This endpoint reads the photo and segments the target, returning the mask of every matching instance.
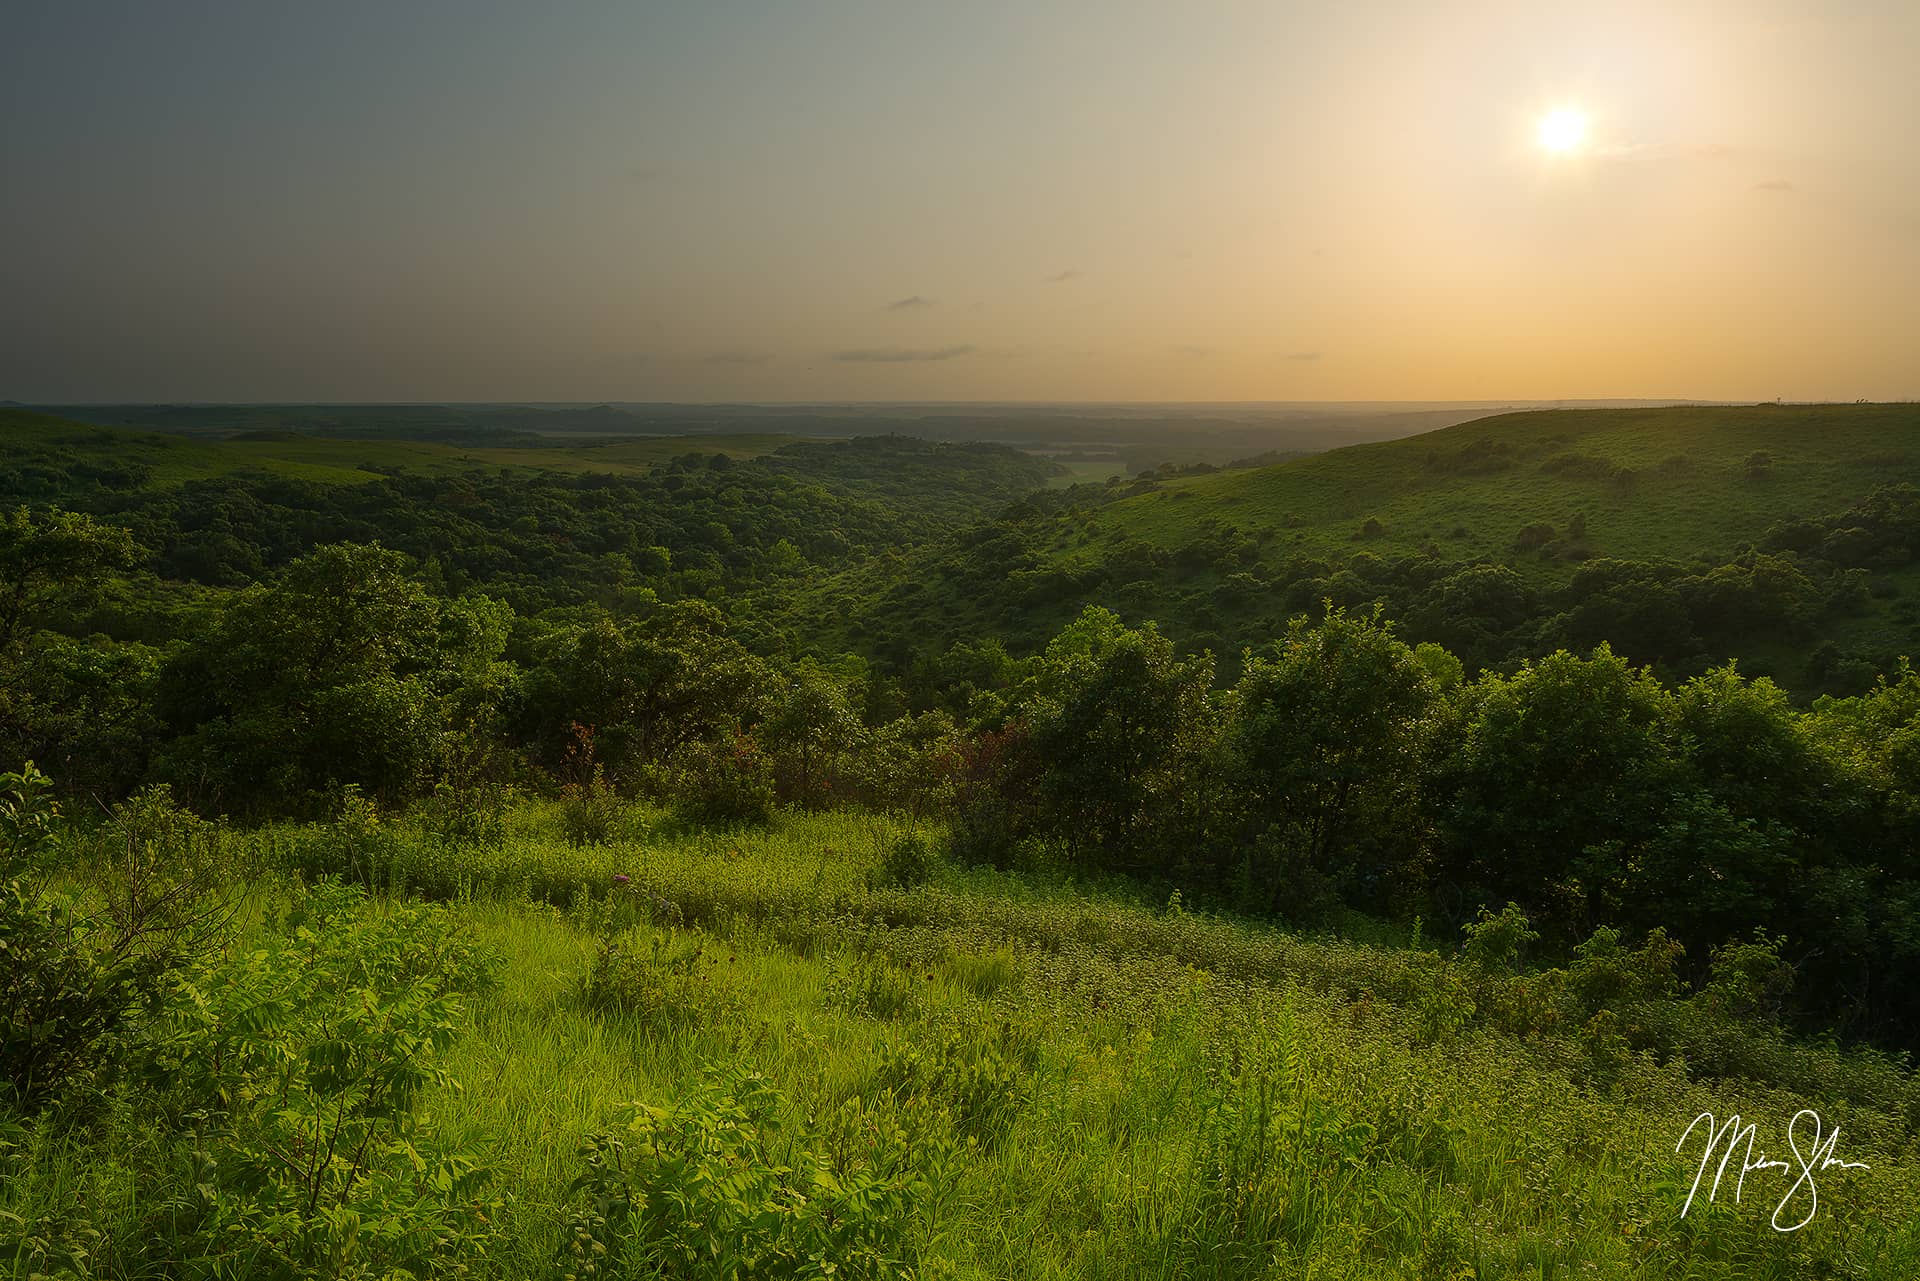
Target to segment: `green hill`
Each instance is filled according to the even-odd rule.
[[[0,482],[0,491],[59,492],[60,475],[77,464],[123,488],[174,485],[252,470],[291,479],[331,484],[362,484],[389,470],[449,475],[479,467],[580,474],[638,475],[674,458],[693,453],[745,459],[766,455],[798,438],[774,434],[626,438],[569,442],[545,440],[530,446],[474,446],[403,440],[323,438],[281,429],[249,430],[224,439],[169,434],[85,423],[24,410],[0,409],[0,473],[12,473],[11,482]]]
[[[1437,546],[1447,558],[1508,560],[1536,575],[1566,577],[1576,560],[1565,555],[1516,557],[1516,541],[1527,526],[1552,525],[1558,541],[1576,515],[1585,517],[1583,559],[1598,556],[1632,558],[1730,556],[1778,522],[1845,509],[1881,483],[1920,482],[1920,404],[1542,411],[1500,415],[1397,441],[1359,445],[1270,467],[1177,478],[1098,510],[1081,537],[1061,540],[1063,553],[1114,531],[1163,547],[1179,547],[1216,522],[1247,533],[1275,530],[1279,550],[1345,554],[1361,542],[1375,555],[1422,554]]]
[[[851,645],[897,670],[922,665],[952,643],[997,637],[1015,653],[1033,652],[1088,604],[1106,605],[1134,621],[1154,620],[1186,648],[1213,650],[1227,679],[1242,647],[1262,645],[1325,600],[1349,608],[1382,607],[1410,639],[1437,641],[1475,668],[1606,642],[1632,659],[1684,676],[1733,657],[1805,694],[1858,690],[1920,644],[1920,405],[1783,406],[1549,410],[1499,415],[1396,441],[1358,445],[1258,469],[1168,469],[1136,479],[1033,496],[997,521],[887,562],[853,567],[791,602],[792,626],[827,651]]]

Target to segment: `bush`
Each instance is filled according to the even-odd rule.
[[[382,822],[375,803],[363,795],[357,783],[343,786],[334,814],[329,821],[303,830],[292,843],[284,864],[309,884],[330,877],[372,888],[390,888],[402,882],[400,843],[389,826]]]
[[[1032,1098],[1032,1076],[1038,1065],[1038,1040],[1025,1030],[1004,1022],[987,1026],[952,1027],[930,1048],[901,1042],[885,1050],[877,1074],[877,1084],[900,1099],[931,1101],[950,1110],[958,1132],[988,1147],[1004,1134]]]
[[[913,888],[926,883],[932,879],[939,864],[938,858],[926,841],[916,833],[907,833],[890,842],[883,851],[880,865],[873,877],[873,884],[880,887]]]
[[[595,1012],[631,1017],[652,1030],[667,1031],[707,1022],[738,1010],[739,999],[729,988],[715,981],[713,970],[717,962],[707,955],[705,937],[631,929],[603,939],[580,991],[584,1004]]]
[[[924,980],[892,963],[880,954],[858,951],[843,965],[833,964],[824,991],[828,1006],[851,1014],[878,1019],[893,1019],[912,1011],[917,1004],[920,988]]]
[[[738,733],[718,743],[696,743],[685,750],[681,773],[682,789],[673,809],[677,819],[686,824],[728,826],[765,824],[771,819],[776,800],[772,764],[752,736]]]
[[[36,899],[17,879],[0,887],[0,1102],[31,1112],[82,1082],[111,1075],[136,1016],[153,994],[155,971],[97,945],[98,931],[91,922]]]
[[[32,1111],[88,1082],[121,1075],[143,1018],[158,1005],[164,975],[209,946],[226,924],[227,910],[211,890],[220,865],[218,835],[210,826],[173,806],[165,787],[145,791],[115,808],[94,859],[103,881],[104,912],[89,915],[50,900],[18,874],[50,862],[56,808],[50,796],[51,782],[29,763],[18,773],[0,774],[0,854],[10,875],[0,886],[0,1097]]]
[[[195,1239],[184,1247],[223,1260],[221,1274],[313,1278],[438,1274],[455,1269],[484,1250],[498,1202],[487,1194],[489,1175],[474,1153],[442,1138],[414,1114],[425,1091],[452,1084],[436,1061],[465,1023],[458,992],[491,984],[495,960],[458,932],[444,909],[401,905],[375,912],[360,888],[328,883],[296,903],[286,935],[270,946],[179,982],[152,1052],[157,1099],[169,1123],[200,1129],[196,1197],[183,1225]]]
[[[619,800],[605,780],[603,769],[596,765],[591,780],[583,784],[567,784],[562,790],[561,811],[562,825],[568,842],[576,847],[592,844],[606,844],[611,837],[620,811]]]
[[[581,1152],[586,1168],[567,1193],[587,1203],[574,1209],[556,1253],[556,1275],[568,1281],[596,1276],[670,1276],[777,1279],[828,1276],[895,1281],[916,1276],[912,1244],[920,1206],[944,1179],[953,1148],[928,1126],[925,1112],[900,1117],[855,1098],[822,1124],[805,1122],[783,1136],[784,1098],[758,1074],[709,1069],[703,1083],[667,1109],[628,1103],[611,1129],[591,1135]]]

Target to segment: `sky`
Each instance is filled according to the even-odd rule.
[[[1510,398],[1894,399],[1920,397],[1920,4],[1913,0],[1351,0],[1325,3],[1237,0],[922,0],[504,4],[483,0],[10,1],[0,12],[0,398],[29,402],[248,401],[1416,400]],[[1542,119],[1573,111],[1582,137],[1562,153],[1541,145]]]

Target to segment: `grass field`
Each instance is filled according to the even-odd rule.
[[[1920,404],[1540,411],[1495,416],[1402,440],[1355,446],[1267,468],[1178,479],[1097,511],[1083,537],[1060,544],[1063,557],[1112,530],[1167,547],[1189,541],[1209,519],[1246,532],[1277,531],[1268,554],[1418,554],[1431,543],[1447,558],[1509,560],[1541,581],[1565,577],[1572,565],[1514,557],[1514,539],[1523,527],[1541,521],[1562,529],[1573,516],[1584,513],[1591,554],[1636,559],[1732,555],[1781,519],[1840,511],[1887,481],[1920,482]],[[1771,456],[1764,475],[1749,475],[1746,462],[1755,452]],[[1378,521],[1377,533],[1360,538],[1367,521]]]
[[[1911,1278],[1920,1266],[1914,1083],[1902,1070],[1855,1071],[1830,1049],[1831,1090],[1698,1079],[1683,1062],[1628,1055],[1601,1077],[1580,1034],[1515,1037],[1472,1015],[1461,964],[1432,949],[1296,936],[1100,889],[943,868],[915,887],[876,885],[899,822],[855,813],[787,817],[763,833],[680,832],[645,807],[627,810],[607,845],[569,845],[554,805],[521,804],[497,847],[454,855],[404,823],[353,856],[386,891],[355,911],[377,922],[420,893],[447,901],[445,928],[494,956],[497,981],[463,993],[458,1035],[436,1060],[448,1079],[421,1098],[421,1117],[495,1171],[494,1204],[469,1276],[583,1276],[567,1245],[581,1229],[583,1146],[594,1133],[624,1132],[631,1102],[659,1108],[673,1125],[719,1124],[729,1173],[714,1185],[682,1163],[658,1168],[645,1190],[680,1233],[714,1230],[766,1172],[815,1153],[848,1179],[890,1151],[917,1173],[862,1211],[895,1235],[899,1275],[931,1277]],[[144,1275],[188,1246],[156,1240],[166,1198],[191,1194],[188,1156],[129,1113],[69,1138],[17,1126],[0,1134],[0,1223],[89,1223],[91,1275]],[[1680,1217],[1693,1167],[1673,1150],[1693,1116],[1738,1112],[1774,1136],[1803,1104],[1844,1129],[1839,1155],[1872,1168],[1823,1173],[1816,1219],[1792,1234],[1768,1226],[1781,1189],[1755,1175],[1739,1205],[1727,1194]],[[201,985],[217,1002],[221,972],[282,943],[306,893],[287,871],[260,870],[244,886],[241,931]],[[341,846],[325,828],[280,828],[237,838],[256,868],[298,868]],[[785,1231],[800,1209],[769,1207],[735,1225],[742,1241]],[[610,948],[635,957],[610,1009],[597,983]],[[654,1276],[651,1265],[615,1254],[593,1275]],[[763,1101],[751,1125],[727,1109],[746,1090]]]
[[[352,440],[312,437],[289,432],[256,432],[224,440],[89,425],[24,411],[4,410],[0,412],[0,465],[39,458],[93,459],[148,468],[147,485],[166,486],[251,470],[320,483],[353,484],[373,479],[381,470],[397,469],[425,473],[459,473],[478,467],[571,473],[641,474],[664,462],[688,453],[725,454],[737,460],[762,456],[800,438],[782,435],[669,436],[550,443],[532,447],[478,447],[398,440]]]

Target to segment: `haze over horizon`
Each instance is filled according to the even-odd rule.
[[[582,4],[554,12],[449,0],[297,8],[210,0],[170,6],[32,2],[11,6],[0,46],[0,294],[0,398],[18,401],[1000,403],[1877,399],[1920,397],[1920,76],[1920,6],[1905,0],[1459,4],[1065,3]]]

